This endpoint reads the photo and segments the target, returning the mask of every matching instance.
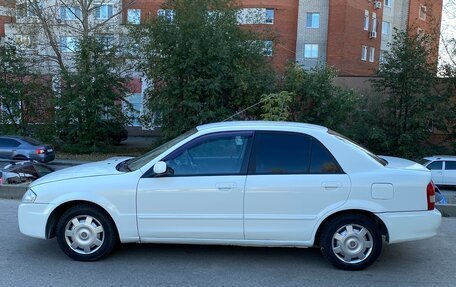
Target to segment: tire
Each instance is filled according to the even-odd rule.
[[[322,231],[320,239],[320,248],[324,258],[337,268],[345,270],[361,270],[366,268],[373,264],[380,255],[382,248],[382,237],[378,226],[367,216],[353,214],[333,219],[325,225]]]
[[[105,211],[97,207],[89,205],[79,205],[69,209],[62,215],[58,221],[56,229],[56,235],[59,246],[66,255],[75,260],[80,261],[96,261],[101,259],[110,254],[116,245],[117,241],[117,234],[114,223],[111,218],[107,215]]]

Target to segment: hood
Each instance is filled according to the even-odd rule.
[[[384,159],[388,162],[388,163],[386,167],[388,168],[392,168],[409,170],[413,170],[426,172],[430,172],[427,168],[418,163],[405,159],[396,157],[384,156],[379,156]]]
[[[131,157],[118,157],[114,158],[111,158],[104,161],[89,163],[67,168],[56,171],[34,181],[30,186],[32,188],[35,186],[41,185],[47,183],[71,179],[90,177],[102,176],[119,174],[123,173],[116,169],[116,166],[121,162],[130,158]]]

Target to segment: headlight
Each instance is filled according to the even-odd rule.
[[[24,203],[34,203],[36,199],[37,196],[31,189],[27,189],[27,190],[23,196],[22,201]]]

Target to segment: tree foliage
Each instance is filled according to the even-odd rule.
[[[351,90],[345,89],[334,84],[336,76],[336,71],[329,67],[319,67],[309,70],[305,70],[295,65],[288,68],[284,75],[283,84],[283,89],[294,94],[293,100],[290,106],[290,115],[289,119],[292,121],[312,123],[326,126],[343,132],[352,114],[356,108],[357,100],[356,94]]]
[[[126,103],[125,96],[127,94],[126,85],[128,78],[118,72],[123,61],[115,61],[119,52],[117,46],[108,47],[96,38],[88,36],[79,40],[74,57],[75,67],[70,71],[66,71],[61,74],[62,90],[57,98],[56,119],[58,134],[66,143],[91,146],[110,144],[112,139],[109,135],[112,133],[111,128],[120,129],[128,123],[129,119],[123,111],[121,104]]]
[[[370,110],[371,132],[370,137],[381,134],[380,140],[384,149],[380,150],[400,156],[411,157],[422,154],[433,131],[437,130],[445,131],[447,127],[446,120],[450,116],[451,104],[446,93],[439,92],[435,89],[436,79],[436,64],[433,60],[432,39],[430,35],[416,35],[412,32],[395,30],[390,47],[390,51],[384,54],[384,61],[377,73],[378,78],[372,82],[375,89],[384,99],[378,106]]]
[[[49,94],[49,80],[45,77],[32,73],[28,64],[28,60],[23,54],[21,50],[19,50],[13,45],[9,43],[0,44],[0,100],[2,108],[1,113],[1,128],[4,133],[27,134],[32,132],[30,123],[39,122],[43,122],[51,119],[53,101],[45,100]]]
[[[147,92],[148,121],[152,121],[161,127],[163,136],[167,138],[175,136],[199,124],[223,120],[233,114],[259,101],[261,95],[271,90],[274,83],[274,75],[264,54],[264,46],[258,35],[237,25],[236,8],[230,0],[168,0],[163,8],[174,12],[165,17],[152,18],[149,23],[134,32],[135,37],[141,48],[141,69],[151,81],[151,87]]]
[[[261,100],[262,106],[263,114],[261,115],[262,119],[270,121],[288,121],[290,114],[290,106],[295,96],[294,94],[286,91],[281,91],[283,92],[278,93],[263,95]]]

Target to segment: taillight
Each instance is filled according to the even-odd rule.
[[[45,149],[39,148],[41,149],[36,149],[36,154],[44,154],[46,152]]]
[[[427,189],[427,200],[428,210],[434,210],[435,206],[435,190],[433,182],[432,181],[428,184]]]

